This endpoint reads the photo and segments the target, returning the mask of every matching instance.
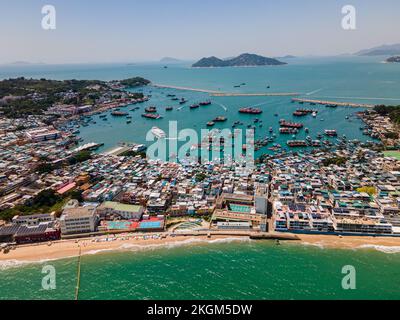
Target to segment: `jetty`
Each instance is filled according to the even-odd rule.
[[[344,107],[366,108],[373,108],[374,106],[375,105],[346,102],[329,101],[321,100],[306,99],[300,98],[293,98],[292,101],[295,102],[310,103],[322,105],[332,105]]]

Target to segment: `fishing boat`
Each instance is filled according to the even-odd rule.
[[[114,111],[110,114],[113,116],[120,117],[129,115],[128,114],[127,112],[115,111]]]
[[[158,114],[152,113],[147,113],[140,115],[145,118],[152,119],[159,119],[162,117]]]
[[[307,146],[307,142],[304,140],[290,140],[286,142],[289,147],[305,147]]]
[[[284,128],[280,128],[279,130],[280,134],[296,134],[298,133],[298,129],[294,128],[282,127]]]
[[[280,120],[280,122],[279,122],[281,127],[295,128],[299,129],[303,127],[303,124],[301,123],[297,123],[291,122],[284,120]]]
[[[317,112],[314,111],[312,114],[312,117],[315,117],[313,118],[317,117]]]
[[[194,104],[190,106],[190,109],[196,109],[200,107],[199,104]]]
[[[262,112],[262,110],[257,108],[247,107],[248,108],[243,108],[239,109],[239,113],[248,114],[261,114]]]
[[[147,113],[153,113],[157,112],[157,108],[153,106],[148,106],[150,107],[146,107],[145,110]]]
[[[182,105],[186,103],[188,101],[184,98],[182,98],[179,103]]]
[[[337,131],[335,130],[325,130],[325,135],[328,136],[334,137],[337,136]]]
[[[212,121],[217,122],[223,122],[227,121],[227,118],[223,116],[219,116],[217,117]]]
[[[132,123],[132,122],[133,121],[129,120],[125,123],[129,124]]]
[[[164,109],[167,111],[172,111],[173,109],[173,107],[169,106]]]
[[[214,126],[216,124],[212,121],[211,121],[207,123],[207,126],[210,127]]]
[[[211,101],[202,101],[204,102],[200,102],[199,105],[202,106],[206,106],[211,105]]]

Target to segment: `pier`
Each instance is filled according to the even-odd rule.
[[[231,92],[224,92],[212,90],[204,89],[200,89],[188,87],[174,86],[158,84],[154,84],[151,86],[158,88],[176,89],[177,90],[189,91],[207,93],[215,97],[230,97],[251,96],[297,96],[301,95],[301,93],[293,92],[285,93],[287,92],[277,93],[243,93],[237,92],[239,93]]]
[[[77,283],[75,293],[75,300],[78,300],[79,296],[80,283],[81,267],[81,247],[79,246],[78,264],[77,267]]]
[[[295,102],[312,103],[322,105],[334,105],[344,107],[366,108],[373,108],[374,106],[375,105],[365,104],[356,103],[344,102],[331,101],[317,100],[307,99],[297,98],[293,98],[292,101]]]
[[[278,96],[276,97],[285,96],[298,96],[302,94],[300,93],[292,92],[291,94],[290,92],[288,93],[284,92],[280,93],[226,93],[218,92],[220,93],[215,93],[211,94],[211,96],[218,97],[239,97],[244,96],[244,97],[248,96],[248,97],[267,96],[271,96],[273,97]]]
[[[216,94],[221,92],[217,91],[216,91],[204,89],[199,89],[187,87],[175,86],[166,85],[158,84],[154,84],[151,86],[158,88],[174,89],[179,90],[188,91],[201,92],[203,93]]]

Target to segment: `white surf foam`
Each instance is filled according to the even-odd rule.
[[[372,249],[389,254],[400,253],[400,246],[387,246],[379,245],[365,244],[367,245],[362,245],[357,248],[366,249]]]

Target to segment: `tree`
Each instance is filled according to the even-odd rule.
[[[377,192],[376,188],[373,186],[365,186],[361,188],[356,189],[358,190],[356,191],[362,193],[364,192],[371,196],[376,194]]]

